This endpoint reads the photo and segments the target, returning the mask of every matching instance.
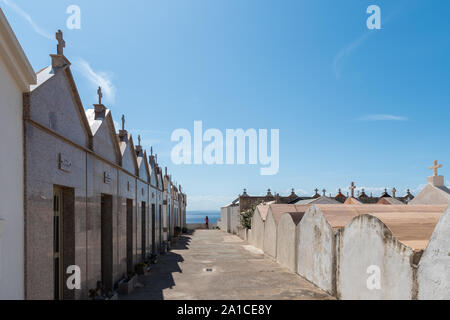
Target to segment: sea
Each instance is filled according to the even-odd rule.
[[[189,224],[194,224],[205,223],[205,219],[207,215],[208,216],[210,224],[214,224],[221,218],[220,211],[187,211],[186,214],[186,223]]]

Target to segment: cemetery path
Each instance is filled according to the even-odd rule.
[[[261,252],[235,236],[216,230],[198,230],[192,235],[185,235],[178,239],[169,253],[160,257],[158,262],[147,276],[140,276],[138,287],[129,295],[119,297],[124,300],[316,300],[331,299],[333,298],[299,276],[289,271],[265,256]]]

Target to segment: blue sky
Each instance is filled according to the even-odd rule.
[[[123,112],[127,118],[127,127],[134,135],[141,134],[145,148],[153,146],[161,164],[166,165],[188,195],[190,210],[215,210],[231,201],[246,187],[251,194],[264,194],[268,188],[285,195],[293,187],[300,193],[312,194],[316,187],[334,193],[340,188],[347,189],[351,181],[375,194],[385,188],[397,187],[401,194],[408,188],[417,192],[431,173],[428,168],[436,158],[445,166],[440,172],[448,177],[450,162],[448,119],[450,115],[450,1],[400,0],[348,0],[344,1],[324,0],[236,0],[108,1],[0,0],[0,4],[35,70],[50,64],[49,55],[57,50],[54,34],[58,28],[63,30],[67,46],[64,54],[72,61],[75,78],[86,109],[96,102],[96,88],[100,82],[104,88],[106,102],[118,123]],[[276,176],[260,176],[259,166],[176,166],[171,163],[170,152],[175,143],[170,141],[171,132],[180,127],[192,131],[194,120],[202,120],[205,129],[280,129],[280,170]],[[382,14],[382,30],[368,30],[366,7],[378,4]],[[81,7],[81,30],[68,30],[66,8],[73,3]]]

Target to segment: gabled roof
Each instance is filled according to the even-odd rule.
[[[107,123],[109,130],[109,135],[112,144],[114,148],[114,153],[115,153],[118,164],[121,165],[121,160],[122,156],[115,130],[114,122],[111,113],[109,109],[106,109],[104,118],[95,119],[95,109],[87,109],[86,112],[86,117],[90,126],[94,138],[103,124]]]
[[[322,196],[314,199],[302,200],[290,204],[304,205],[315,204],[341,204],[341,203],[332,198],[327,197],[325,196]]]
[[[35,85],[30,85],[30,92],[34,92],[39,89],[42,85],[46,83],[56,75],[56,72],[62,72],[65,76],[68,83],[74,104],[82,126],[88,138],[90,145],[93,135],[90,124],[88,121],[78,90],[72,73],[70,67],[70,62],[67,65],[61,68],[56,71],[50,66],[44,68],[37,73],[37,81]]]
[[[422,204],[450,204],[450,189],[444,186],[440,187],[435,186],[430,184],[428,184],[413,200],[409,202],[411,205]]]
[[[140,178],[147,181],[148,182],[150,182],[151,177],[150,172],[149,164],[147,160],[147,155],[145,150],[137,156],[137,161],[139,172],[142,167],[144,167],[146,172],[147,177],[142,177],[139,175]]]
[[[380,199],[377,204],[386,205],[402,205],[406,204],[396,198],[388,197],[383,197],[385,198],[380,198]]]
[[[138,166],[138,160],[136,155],[135,148],[132,136],[131,134],[127,133],[125,137],[126,141],[121,141],[118,134],[117,137],[116,135],[118,141],[121,155],[122,163],[122,167],[124,166],[124,162],[123,160],[127,151],[130,153],[133,160],[134,172],[130,172],[133,174],[137,176],[138,174],[139,167]]]
[[[23,50],[14,33],[1,8],[0,9],[0,58],[4,61],[6,66],[13,76],[16,82],[23,92],[29,92],[29,86],[36,83],[36,76],[30,63]]]

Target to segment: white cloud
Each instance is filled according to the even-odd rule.
[[[338,53],[335,57],[333,63],[334,72],[337,79],[339,79],[341,74],[340,75],[341,64],[343,60],[360,46],[370,35],[375,34],[372,32],[368,32],[363,35],[352,42],[338,52]]]
[[[408,121],[408,118],[401,116],[392,115],[388,114],[375,114],[373,115],[367,115],[359,119],[361,121]]]
[[[44,37],[48,39],[53,39],[53,36],[47,32],[37,25],[28,13],[27,13],[21,8],[16,4],[14,2],[7,0],[3,0],[3,3],[9,7],[23,18],[31,25],[35,32]]]
[[[93,92],[95,92],[95,99],[97,99],[97,89],[99,85],[102,89],[104,97],[104,101],[109,104],[114,104],[115,102],[116,89],[112,82],[112,76],[110,72],[97,71],[97,72],[93,70],[88,62],[81,58],[74,59],[73,68],[82,74],[93,86]]]

